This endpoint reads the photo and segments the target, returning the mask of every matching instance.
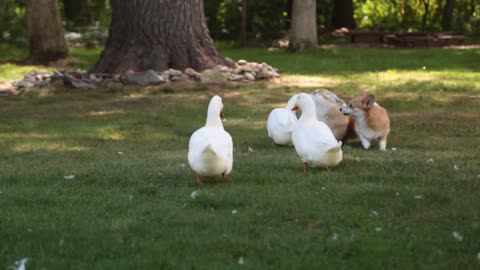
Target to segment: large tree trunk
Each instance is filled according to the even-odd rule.
[[[231,65],[222,58],[214,47],[213,42],[209,35],[204,15],[202,0],[128,0],[112,0],[112,18],[106,46],[99,60],[92,71],[107,73],[122,73],[130,69],[140,71],[149,69],[162,70],[173,68],[182,70],[189,67],[199,71],[219,65]]]
[[[442,25],[442,30],[447,31],[451,30],[451,24],[455,7],[455,0],[446,0],[445,6],[444,7],[441,25]]]
[[[318,43],[317,35],[316,14],[316,0],[294,0],[292,10],[292,17],[291,28],[289,34],[289,40],[290,38],[289,47],[289,51],[296,51],[311,47],[317,47]]]
[[[68,51],[64,37],[64,32],[60,17],[60,13],[56,0],[26,0],[26,15],[29,44],[29,54],[28,61],[35,64],[45,64],[49,62],[63,58],[68,55]]]
[[[338,28],[345,27],[349,29],[353,29],[356,28],[356,25],[353,14],[354,14],[353,5],[353,1],[351,0],[335,0],[334,3],[333,13],[332,18],[332,26],[336,28]]]
[[[92,16],[91,18],[90,10],[88,4],[88,0],[65,0],[63,1],[64,7],[64,13],[66,18],[74,23],[75,26],[85,26],[89,25],[92,21]]]

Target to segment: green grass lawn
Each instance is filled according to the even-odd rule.
[[[224,49],[222,53],[233,58],[268,63],[278,67],[284,76],[276,82],[224,86],[225,128],[232,135],[234,143],[234,167],[228,184],[211,182],[199,188],[187,161],[188,140],[192,132],[204,124],[207,106],[212,93],[204,86],[168,86],[141,88],[82,90],[57,90],[46,88],[20,97],[0,97],[0,269],[5,269],[21,258],[28,257],[27,269],[476,269],[480,266],[480,64],[480,50],[396,50],[329,48],[294,55],[257,49]],[[292,94],[311,91],[319,87],[328,87],[347,100],[361,88],[375,93],[378,101],[389,110],[392,123],[387,152],[364,150],[356,140],[344,147],[344,161],[334,170],[313,170],[304,175],[302,165],[293,148],[272,146],[265,129],[267,115],[272,108],[284,105]],[[72,50],[73,58],[81,60],[79,65],[86,69],[93,64],[100,51]],[[0,65],[0,80],[11,79],[12,75],[4,75],[5,64]],[[454,231],[463,237],[462,242],[453,238]],[[201,191],[196,199],[191,198],[192,191]]]

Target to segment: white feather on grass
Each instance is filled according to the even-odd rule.
[[[23,258],[20,260],[15,262],[10,268],[12,270],[26,270],[26,263],[28,262],[28,258]]]
[[[452,235],[456,241],[457,240],[459,242],[463,241],[463,237],[464,239],[463,235],[462,235],[458,232],[454,231],[453,233],[452,231]]]
[[[192,199],[195,199],[200,193],[201,192],[196,190],[192,192],[190,196],[191,196]]]

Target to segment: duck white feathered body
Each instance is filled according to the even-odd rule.
[[[202,176],[213,176],[220,175],[225,172],[227,175],[231,172],[233,163],[233,157],[232,152],[233,146],[232,139],[229,133],[222,129],[207,127],[203,127],[193,133],[189,143],[189,149],[188,160],[191,167],[195,172]]]
[[[205,126],[195,131],[192,135],[189,142],[188,160],[191,168],[197,173],[197,181],[199,181],[199,176],[214,176],[223,175],[225,177],[231,172],[233,165],[233,143],[232,138],[229,133],[225,131],[220,116],[223,111],[223,104],[219,96],[214,96],[210,102],[208,109],[207,120]]]
[[[268,117],[267,122],[267,126],[268,136],[272,139],[275,144],[286,145],[292,143],[291,137],[294,127],[298,120],[296,115],[292,110],[294,104],[296,99],[296,94],[288,101],[286,108],[276,108],[271,111]]]
[[[337,141],[329,127],[324,123],[317,120],[315,110],[315,105],[311,96],[303,93],[297,97],[297,104],[303,112],[292,133],[292,141],[296,151],[299,156],[304,163],[314,167],[335,167],[340,163],[343,157],[343,153],[341,149],[341,142]]]

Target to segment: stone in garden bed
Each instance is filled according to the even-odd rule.
[[[14,87],[11,83],[5,82],[0,82],[0,96],[13,96],[18,95],[18,93]]]
[[[280,76],[278,70],[265,63],[248,62],[245,60],[240,60],[236,62],[232,61],[233,68],[226,66],[218,65],[211,69],[207,69],[201,72],[196,71],[190,67],[182,71],[171,68],[163,71],[149,70],[137,72],[132,70],[129,70],[122,74],[89,73],[81,70],[74,71],[62,69],[56,72],[42,71],[32,71],[26,74],[23,79],[12,82],[13,90],[23,88],[40,87],[48,85],[59,87],[69,86],[81,89],[95,89],[97,86],[117,89],[124,85],[139,85],[144,86],[161,84],[167,82],[193,82],[197,81],[208,84],[222,84],[229,81],[245,83],[260,80],[266,80]]]
[[[128,71],[126,72],[121,79],[121,80],[124,84],[131,85],[154,85],[159,84],[165,82],[165,80],[163,76],[158,74],[156,71],[152,70],[148,70],[144,72],[140,72]]]

